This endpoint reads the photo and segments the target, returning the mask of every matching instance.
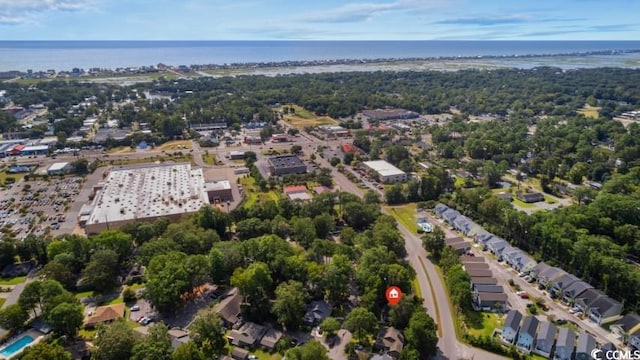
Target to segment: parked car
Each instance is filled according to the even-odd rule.
[[[132,306],[130,310],[133,311],[138,311],[140,310],[140,306],[139,305],[136,305]]]
[[[520,298],[525,299],[529,299],[529,295],[526,293],[523,294],[522,295],[521,293]]]

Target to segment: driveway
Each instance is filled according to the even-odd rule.
[[[322,342],[329,350],[329,358],[333,360],[347,360],[348,358],[345,352],[345,346],[351,341],[352,335],[349,331],[344,329],[340,329],[337,334],[337,340],[332,348],[327,344],[323,341]]]

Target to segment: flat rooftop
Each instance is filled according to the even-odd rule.
[[[303,162],[297,156],[293,155],[281,155],[279,156],[270,157],[269,160],[270,164],[275,168],[285,168],[290,167],[305,166]]]
[[[406,174],[404,172],[393,165],[384,160],[376,160],[374,161],[370,161],[364,162],[365,166],[366,166],[375,171],[382,176],[390,176]]]
[[[93,203],[93,209],[86,225],[93,224],[130,220],[195,212],[204,205],[209,204],[208,198],[206,193],[203,172],[201,168],[192,169],[191,164],[184,164],[153,165],[128,168],[112,169],[104,183],[103,188],[97,193]]]
[[[216,180],[218,181],[205,182],[204,187],[205,191],[213,191],[230,190],[231,188],[230,182],[227,180]]]

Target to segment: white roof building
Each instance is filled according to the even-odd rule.
[[[159,217],[167,216],[176,218],[186,213],[195,212],[203,206],[210,203],[206,192],[203,172],[201,168],[192,169],[191,164],[170,164],[168,165],[151,165],[118,169],[112,169],[103,186],[97,193],[93,202],[93,209],[86,222],[86,230],[88,234],[95,233],[112,228],[117,228],[133,220],[153,220]]]
[[[57,163],[53,163],[47,170],[49,172],[59,172],[63,171],[70,165],[69,162],[55,162]]]
[[[379,176],[381,182],[386,183],[392,183],[403,182],[407,180],[407,176],[406,173],[384,160],[376,160],[374,161],[368,161],[363,163],[364,165]]]

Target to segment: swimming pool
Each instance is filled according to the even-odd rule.
[[[27,345],[31,344],[35,340],[31,336],[25,335],[9,345],[5,347],[0,350],[0,356],[5,358],[9,358],[19,352],[23,350]]]

